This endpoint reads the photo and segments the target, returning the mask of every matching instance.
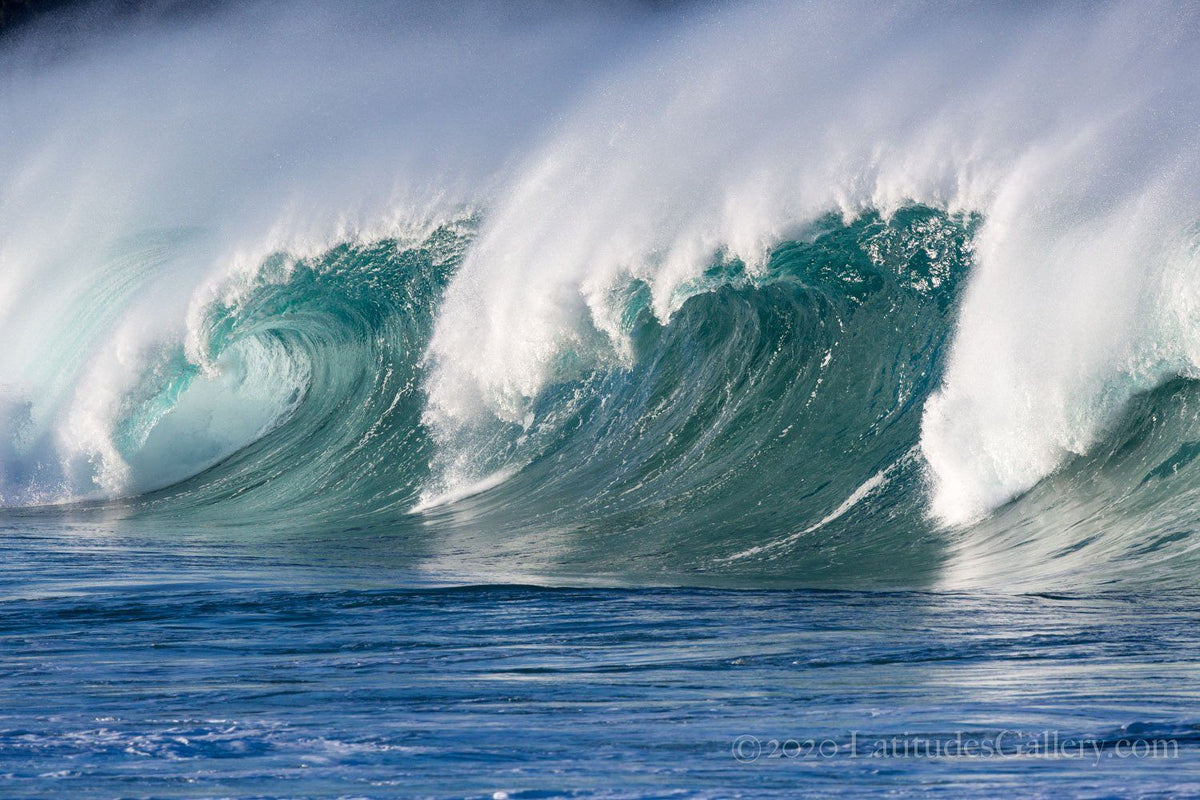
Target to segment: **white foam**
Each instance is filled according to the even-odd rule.
[[[363,6],[350,10],[316,3],[240,4],[184,20],[132,20],[66,43],[47,28],[0,44],[0,357],[1,404],[23,420],[1,449],[6,477],[58,459],[83,466],[42,480],[93,489],[112,424],[107,397],[127,390],[157,345],[188,340],[189,310],[274,248],[316,248],[341,237],[372,237],[476,207],[487,211],[480,237],[448,291],[430,350],[429,421],[450,443],[480,415],[525,420],[533,398],[558,377],[565,349],[594,360],[629,356],[615,295],[633,277],[650,285],[655,313],[667,319],[716,250],[757,265],[772,245],[833,209],[847,215],[914,202],[984,213],[974,273],[959,315],[943,386],[926,408],[920,448],[930,467],[934,513],[950,523],[970,520],[1025,489],[1091,441],[1131,394],[1200,364],[1195,225],[1200,213],[1199,11],[1191,4],[962,6],[914,3],[720,3],[653,14],[637,9]],[[132,236],[190,229],[190,245],[117,269]],[[106,466],[108,491],[137,482]],[[98,410],[76,436],[87,407]]]
[[[930,467],[934,514],[948,522],[967,522],[1028,487],[1090,442],[1130,395],[1195,364],[1197,336],[1194,225],[1200,214],[1200,101],[1197,9],[1184,5],[986,8],[839,4],[725,6],[671,36],[581,97],[578,110],[516,170],[449,291],[430,351],[435,371],[427,420],[450,430],[481,414],[515,418],[548,383],[561,379],[558,354],[568,349],[594,350],[597,331],[617,354],[626,350],[614,289],[636,277],[650,284],[655,312],[667,319],[717,250],[756,265],[770,245],[831,209],[853,216],[869,206],[887,211],[911,202],[983,213],[976,267],[958,321],[944,384],[925,410],[921,446]]]
[[[126,13],[107,23],[84,10],[46,15],[46,26],[6,35],[0,47],[0,333],[0,406],[21,409],[21,429],[4,430],[2,473],[19,482],[38,468],[37,482],[67,496],[133,491],[164,473],[129,462],[115,447],[114,430],[125,398],[162,350],[186,342],[189,358],[211,372],[198,332],[209,300],[239,291],[267,253],[283,248],[302,255],[348,239],[404,234],[475,209],[490,195],[501,175],[588,75],[643,36],[637,9],[597,11],[581,6],[532,17],[529,9],[359,2],[353,8],[302,2],[221,4],[189,14]],[[217,452],[240,430],[251,437],[259,429],[257,405],[239,422],[237,397],[231,399],[217,429],[194,420],[180,452]],[[17,485],[2,488],[13,503],[45,492]],[[76,31],[71,20],[91,20]]]

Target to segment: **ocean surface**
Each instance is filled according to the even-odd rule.
[[[284,557],[254,538],[222,542],[44,526],[7,526],[2,537],[6,561],[0,596],[0,792],[11,797],[488,797],[796,797],[856,793],[893,796],[1188,797],[1200,792],[1200,647],[1194,634],[1200,596],[1024,595],[885,591],[560,588],[505,584],[453,585],[366,565],[332,565],[295,551]],[[356,540],[360,553],[388,547],[384,536]]]
[[[355,3],[57,3],[0,30],[0,797],[673,797],[883,795],[1099,797],[1199,795],[1200,309],[1200,10],[1194,4],[684,3]]]

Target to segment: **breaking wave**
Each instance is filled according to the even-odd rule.
[[[1091,587],[1119,582],[1190,583],[1200,509],[1200,282],[1200,101],[1195,88],[1200,17],[1192,6],[1019,8],[770,4],[696,7],[359,9],[348,13],[296,2],[216,9],[184,16],[168,5],[113,24],[93,6],[55,27],[33,25],[1,36],[0,223],[0,491],[9,516],[194,527],[383,532],[427,562],[478,575],[539,575],[559,579],[767,584]]]

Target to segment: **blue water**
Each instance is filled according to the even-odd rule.
[[[827,218],[810,238],[780,244],[757,276],[740,261],[715,259],[669,322],[653,317],[645,286],[633,282],[622,299],[633,361],[579,366],[536,398],[522,424],[492,416],[451,438],[428,419],[426,346],[445,286],[473,241],[473,222],[439,229],[421,242],[344,243],[302,260],[278,253],[265,261],[243,298],[210,304],[200,322],[213,374],[191,361],[182,342],[160,351],[120,406],[113,442],[130,469],[165,483],[115,497],[73,496],[3,510],[0,550],[0,795],[19,797],[816,797],[845,792],[891,795],[1095,797],[1200,794],[1200,638],[1193,635],[1200,599],[1192,590],[1200,503],[1194,502],[1197,381],[1177,378],[1133,398],[1095,446],[980,521],[948,527],[928,515],[928,472],[917,452],[923,402],[938,384],[978,220],[914,205],[889,217]],[[9,485],[48,481],[30,415],[15,427]],[[217,440],[231,432],[250,437],[222,455]],[[265,401],[270,425],[244,427]]]
[[[1200,643],[1194,634],[1200,596],[1076,596],[774,590],[555,588],[513,585],[455,586],[400,572],[280,556],[255,543],[172,540],[28,525],[4,530],[0,614],[0,796],[17,797],[489,797],[500,790],[512,797],[796,797],[843,793],[948,796],[1189,796],[1200,792]],[[926,755],[918,741],[951,742],[1000,736],[1001,756]],[[1158,757],[1124,757],[1120,742],[1173,741]],[[908,736],[911,754],[872,755],[877,741]],[[1017,750],[1043,741],[1046,730],[1060,737],[1054,756]],[[1061,748],[1071,738],[1094,742],[1100,753]],[[733,742],[747,735],[759,740],[758,751],[743,744],[737,761]],[[358,544],[386,551],[386,538]]]
[[[1134,5],[799,2],[475,3],[81,0],[46,4],[0,27],[0,797],[395,797],[1200,796],[1200,82],[1200,6],[1169,0]]]

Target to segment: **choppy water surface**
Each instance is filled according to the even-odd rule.
[[[1200,790],[1200,654],[1192,629],[1200,607],[1196,596],[1009,596],[916,592],[558,588],[405,584],[395,572],[266,557],[257,544],[182,546],[159,539],[7,530],[0,625],[0,794],[45,797],[284,796],[510,797],[779,796],[844,792],[989,796],[1005,792],[1046,796],[1188,796]],[[998,738],[1001,754],[983,758],[954,752],[955,741]],[[1172,742],[1157,758],[1123,755],[1141,742]],[[877,752],[878,742],[907,736],[912,753]]]

